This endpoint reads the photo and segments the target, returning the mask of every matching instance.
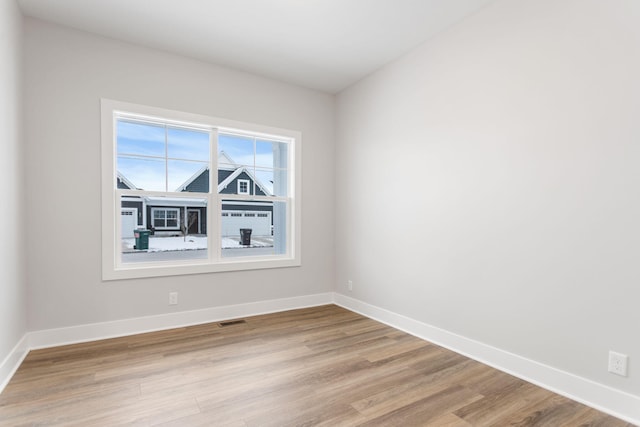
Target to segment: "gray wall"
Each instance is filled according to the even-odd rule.
[[[337,112],[337,192],[337,291],[374,305],[600,383],[640,395],[640,343],[638,337],[640,289],[640,41],[640,3],[635,0],[500,0],[338,95]],[[607,373],[607,353],[611,349],[630,355],[628,379]],[[347,290],[347,279],[353,279],[353,293]]]
[[[27,206],[30,282],[29,330],[36,330],[250,302],[314,294],[331,291],[334,283],[333,234],[333,216],[325,214],[334,210],[333,177],[334,100],[332,96],[158,51],[123,43],[31,19],[25,19],[26,79],[25,83],[27,163]],[[100,97],[302,131],[302,166],[303,196],[309,195],[303,206],[303,267],[278,269],[106,282],[101,282],[100,125]],[[168,307],[168,291],[179,291],[181,300],[177,307]]]
[[[20,19],[11,0],[1,0],[0,96],[0,179],[19,184],[26,175],[26,186],[5,186],[6,220],[13,224],[0,241],[0,358],[7,354],[25,332],[24,238],[28,248],[28,330],[34,330],[326,292],[335,284],[338,292],[582,377],[639,395],[637,326],[640,322],[639,298],[640,138],[640,57],[640,3],[634,0],[500,0],[338,95],[336,114],[337,143],[334,150],[334,97],[146,48],[138,47],[30,19],[26,19],[24,92],[26,161],[22,161],[20,107]],[[303,267],[297,268],[107,282],[101,282],[99,100],[103,97],[303,131]],[[605,372],[609,348],[630,355],[630,377],[617,377]],[[180,306],[168,308],[167,292],[180,291]],[[346,280],[354,280],[354,292],[347,291]]]
[[[24,199],[23,172],[21,95],[22,69],[22,18],[13,0],[0,0],[0,162],[0,181],[2,185],[2,221],[4,225],[0,239],[0,369],[3,361],[26,332],[26,297],[24,245],[25,234],[24,223]]]

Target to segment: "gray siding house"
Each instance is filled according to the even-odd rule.
[[[182,233],[182,227],[186,226],[188,234],[207,234],[206,202],[201,199],[136,196],[125,196],[121,202],[122,238],[133,237],[135,229],[144,228],[151,230],[155,235],[178,235]],[[251,228],[253,236],[267,236],[272,234],[273,220],[273,203],[265,202],[252,202],[233,200],[223,200],[221,216],[221,228],[222,236],[238,236],[240,228]],[[218,194],[234,194],[268,196],[272,195],[270,190],[247,167],[234,164],[223,151],[219,156],[229,163],[217,167]],[[208,165],[197,172],[176,190],[180,192],[209,192],[210,171]],[[137,189],[135,185],[119,172],[117,183],[119,189]]]

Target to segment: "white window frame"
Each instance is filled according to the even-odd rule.
[[[301,265],[301,133],[296,131],[142,105],[102,99],[101,105],[102,173],[102,280],[112,280],[249,270],[273,268],[295,267]],[[202,199],[206,201],[208,255],[207,259],[180,260],[156,262],[122,263],[121,224],[121,197],[140,195],[142,190],[117,189],[117,159],[116,120],[121,115],[148,120],[161,121],[168,124],[185,125],[208,130],[210,134],[211,154],[210,163],[211,167],[209,193],[180,192],[143,192],[148,196],[170,196],[171,198]],[[288,143],[287,167],[289,172],[287,179],[288,194],[284,196],[234,195],[217,193],[217,173],[213,173],[217,165],[217,131],[236,133]],[[229,200],[261,202],[286,202],[286,252],[281,255],[234,257],[222,257],[220,241],[222,200]]]
[[[181,224],[180,219],[180,208],[162,207],[152,207],[151,210],[151,214],[152,226],[157,230],[174,230],[179,229]],[[165,226],[159,227],[155,225],[155,211],[165,211],[165,216],[164,220],[165,222]],[[176,211],[176,219],[177,221],[176,226],[171,227],[167,226],[167,221],[166,212],[169,211]]]
[[[242,195],[250,195],[250,180],[244,179],[238,179],[237,182],[237,194]],[[242,192],[241,190],[242,184],[246,184],[246,191]]]

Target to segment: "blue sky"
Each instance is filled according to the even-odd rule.
[[[191,129],[172,127],[122,120],[118,120],[117,135],[118,171],[139,188],[152,191],[174,191],[203,167],[209,163],[209,132]],[[271,191],[273,179],[273,158],[274,144],[285,148],[287,144],[226,134],[220,134],[218,140],[219,152],[224,151],[235,163],[250,167],[262,183]]]

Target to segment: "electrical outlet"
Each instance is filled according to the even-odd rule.
[[[177,305],[178,303],[178,293],[176,292],[170,292],[169,295],[169,305]]]
[[[627,375],[628,356],[626,355],[611,351],[609,353],[608,371],[612,373],[626,377]]]
[[[351,291],[353,290],[353,282],[352,280],[348,280],[348,290]]]

